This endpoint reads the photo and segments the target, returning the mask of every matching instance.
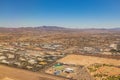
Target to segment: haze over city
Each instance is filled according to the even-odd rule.
[[[117,28],[115,27],[119,28],[120,26],[120,0],[0,0],[0,27],[30,27],[45,26],[43,25],[50,26],[58,26],[70,28]]]

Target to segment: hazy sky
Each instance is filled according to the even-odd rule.
[[[28,26],[26,27],[35,26],[40,26],[45,25],[52,26],[72,27],[79,28],[105,28],[120,27],[120,0],[0,0],[0,26],[3,27],[19,27]]]

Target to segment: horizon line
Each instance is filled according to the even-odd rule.
[[[48,28],[52,27],[51,28],[53,27],[60,28],[73,29],[115,29],[120,28],[120,27],[112,27],[108,28],[104,27],[92,27],[88,28],[84,27],[85,28],[81,27],[69,27],[57,26],[49,26],[44,25],[40,26],[23,26],[19,27],[21,26],[17,27],[11,27],[3,26],[5,27],[1,26],[0,27],[1,28],[35,28],[42,27],[40,28],[45,27],[50,27]]]

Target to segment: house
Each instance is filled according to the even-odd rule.
[[[28,59],[28,63],[32,64],[36,64],[37,63],[34,59],[30,59],[29,61]]]
[[[3,55],[3,53],[0,53],[0,55]]]
[[[30,66],[26,66],[27,69],[32,69],[34,67]]]
[[[38,62],[40,63],[38,64],[45,65],[48,63],[43,61],[42,62]]]
[[[92,47],[84,47],[83,50],[84,51],[88,53],[99,53],[100,51],[100,49]]]
[[[65,67],[64,72],[71,73],[75,71],[71,68],[66,68]]]
[[[37,69],[38,67],[41,68],[42,68],[42,65],[38,65],[40,64],[36,65]]]
[[[22,61],[26,61],[26,59],[22,57],[20,57],[19,60]]]
[[[13,64],[20,67],[21,65],[21,63],[19,62],[14,62]]]
[[[0,47],[4,46],[0,44]]]
[[[6,64],[10,64],[10,62],[6,60],[2,60],[1,63]]]
[[[40,61],[44,61],[45,59],[38,57],[37,60]]]
[[[9,59],[14,59],[15,57],[15,55],[11,54],[6,54]]]
[[[5,56],[0,56],[0,60],[3,60],[8,58]]]
[[[116,50],[120,50],[120,43],[114,43],[112,44],[108,47],[115,49]]]
[[[116,50],[117,48],[117,44],[114,43],[110,45],[110,48],[112,48]]]
[[[57,70],[58,71],[54,71],[54,75],[60,75],[61,71]]]

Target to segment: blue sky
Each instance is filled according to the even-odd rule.
[[[0,0],[0,26],[3,27],[21,27],[25,26],[29,27],[46,25],[49,26],[58,26],[74,28],[107,28],[120,27],[120,0]]]

